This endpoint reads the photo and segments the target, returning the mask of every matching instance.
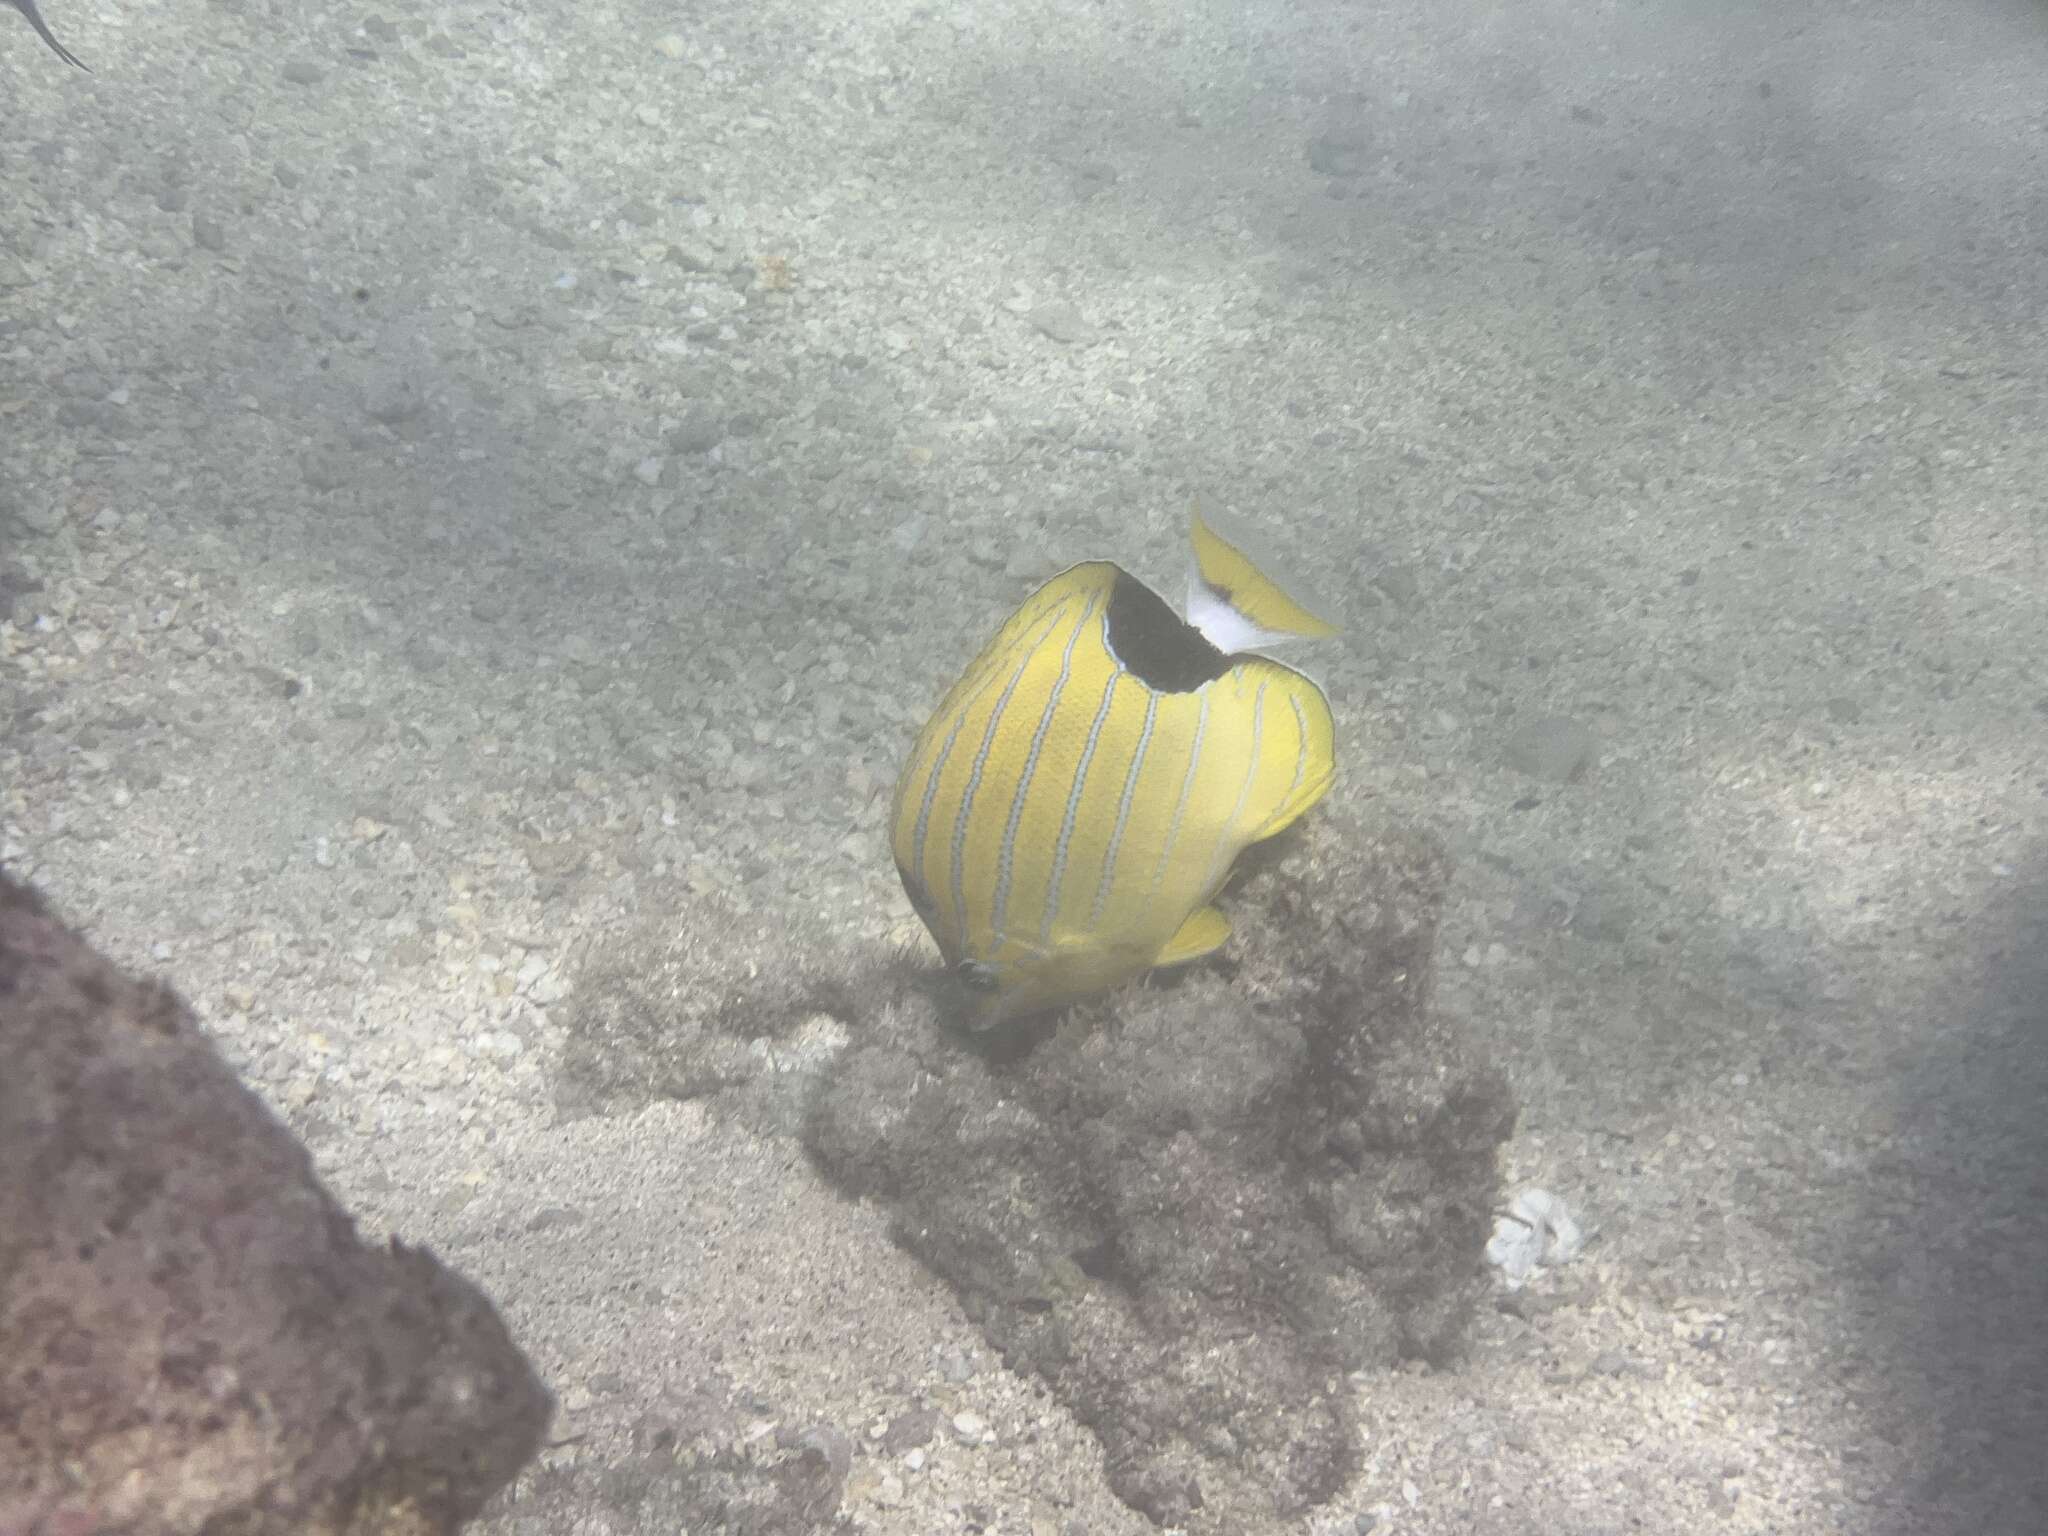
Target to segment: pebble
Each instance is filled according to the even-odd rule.
[[[1085,320],[1073,304],[1062,301],[1053,301],[1033,307],[1025,318],[1040,333],[1062,344],[1089,344],[1099,339],[1101,332]]]
[[[693,405],[686,412],[679,424],[669,435],[668,442],[671,449],[680,454],[706,454],[721,442],[725,434],[723,425],[712,411],[702,405]]]
[[[476,1036],[474,1043],[478,1053],[504,1060],[509,1060],[518,1056],[524,1050],[524,1043],[517,1034],[507,1031],[485,1031]]]
[[[1592,761],[1596,743],[1590,728],[1566,716],[1548,715],[1535,717],[1513,728],[1504,747],[1507,762],[1518,771],[1558,784],[1579,781]]]
[[[870,1433],[870,1437],[879,1441],[885,1454],[900,1455],[916,1450],[928,1443],[938,1428],[939,1414],[932,1408],[914,1408],[898,1414],[884,1425],[878,1425]]]
[[[970,1445],[981,1444],[988,1436],[988,1425],[982,1417],[971,1411],[962,1411],[952,1416],[951,1427],[955,1436],[961,1443]]]
[[[824,1460],[835,1478],[843,1479],[848,1475],[852,1464],[853,1449],[851,1439],[837,1426],[829,1424],[815,1424],[789,1435],[786,1442],[788,1446],[816,1454]]]
[[[706,273],[714,271],[717,265],[716,255],[704,247],[690,244],[672,243],[666,249],[666,260],[690,273]]]
[[[44,535],[55,533],[64,525],[67,515],[65,509],[53,501],[45,502],[19,503],[0,509],[30,533]]]
[[[1509,1206],[1509,1214],[1500,1215],[1485,1250],[1485,1259],[1500,1270],[1510,1291],[1525,1283],[1539,1266],[1557,1267],[1575,1258],[1585,1243],[1585,1233],[1566,1202],[1549,1192],[1532,1186],[1517,1192]]]
[[[938,1364],[941,1375],[950,1383],[959,1384],[971,1379],[977,1372],[972,1358],[964,1351],[950,1350],[940,1356]]]
[[[556,1228],[580,1225],[587,1219],[580,1210],[564,1206],[548,1206],[541,1210],[526,1223],[524,1230],[530,1233],[540,1233]]]
[[[1606,942],[1615,942],[1625,938],[1629,930],[1632,912],[1628,904],[1617,895],[1597,892],[1586,894],[1580,898],[1568,922],[1571,931],[1589,939]]]
[[[1335,177],[1356,177],[1365,170],[1370,146],[1369,138],[1359,130],[1325,133],[1309,141],[1306,156],[1311,169],[1320,174]]]
[[[423,401],[417,388],[408,378],[385,376],[371,381],[365,388],[364,412],[371,420],[383,425],[395,425],[418,415],[423,407]]]

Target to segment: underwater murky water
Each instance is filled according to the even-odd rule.
[[[955,1532],[2032,1532],[2044,1529],[2044,800],[2048,787],[2041,93],[2048,25],[2037,7],[1198,4],[93,5],[47,0],[40,13],[88,74],[10,24],[0,49],[0,863],[125,969],[167,979],[373,1241],[395,1232],[481,1285],[558,1399],[547,1442],[479,1530]],[[1268,572],[1337,629],[1258,661],[1272,635],[1213,630]],[[28,1454],[0,1458],[0,1526],[73,1516]],[[1256,549],[1184,601],[1194,499]],[[183,1364],[150,1390],[212,1391]]]

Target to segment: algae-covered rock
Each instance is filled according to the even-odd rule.
[[[1328,817],[1261,860],[1224,902],[1236,923],[1232,963],[1132,989],[983,1050],[946,1025],[922,980],[899,961],[841,993],[849,1044],[813,1101],[805,1136],[818,1165],[843,1188],[887,1206],[896,1238],[957,1290],[963,1306],[1014,1367],[1036,1373],[1103,1440],[1112,1486],[1154,1520],[1224,1531],[1252,1518],[1297,1515],[1336,1493],[1358,1464],[1347,1372],[1452,1356],[1483,1279],[1481,1260],[1497,1189],[1496,1152],[1514,1116],[1500,1077],[1471,1059],[1455,1027],[1428,1006],[1443,860],[1425,839]]]

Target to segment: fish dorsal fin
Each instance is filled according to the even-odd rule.
[[[1336,633],[1336,627],[1299,600],[1272,575],[1272,563],[1260,556],[1257,537],[1197,502],[1190,509],[1191,560],[1187,620],[1224,654],[1234,654],[1295,639],[1327,637]],[[1297,592],[1304,590],[1299,583],[1288,583]]]
[[[1168,940],[1152,963],[1161,967],[1183,964],[1214,952],[1226,942],[1231,930],[1227,919],[1215,906],[1203,906],[1192,913]]]

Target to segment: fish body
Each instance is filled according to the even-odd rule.
[[[1312,807],[1334,782],[1334,726],[1325,696],[1310,678],[1268,657],[1225,652],[1139,580],[1109,561],[1074,565],[1034,592],[970,664],[919,735],[897,785],[891,820],[892,848],[907,892],[967,996],[967,1023],[982,1028],[1105,991],[1152,968],[1194,960],[1222,946],[1230,925],[1211,903],[1243,848],[1278,833]],[[1330,633],[1329,625],[1292,603],[1197,511],[1194,579],[1235,618],[1208,626],[1228,638],[1250,623],[1273,635]]]
[[[42,18],[34,0],[12,0],[13,4],[24,16],[43,41],[65,61],[83,70],[88,68],[55,38]]]

